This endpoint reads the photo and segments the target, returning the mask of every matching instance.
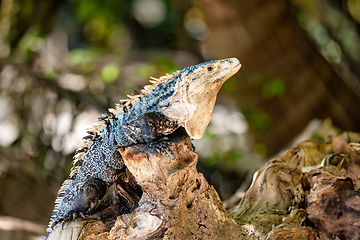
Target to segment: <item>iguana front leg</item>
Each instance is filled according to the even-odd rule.
[[[121,126],[122,140],[124,143],[124,139],[128,142],[133,143],[131,145],[141,143],[146,143],[157,150],[157,152],[162,151],[170,158],[166,150],[173,154],[173,152],[167,147],[168,141],[163,142],[163,138],[175,131],[178,127],[177,122],[172,120],[161,113],[155,112],[150,112],[141,116],[141,118],[133,121]],[[80,189],[79,194],[75,197],[73,206],[68,216],[69,219],[79,217],[77,216],[85,217],[88,212],[91,211],[104,196],[110,184],[101,180],[107,178],[110,176],[119,176],[119,172],[124,171],[125,167],[120,153],[116,150],[109,161],[107,167],[99,174],[98,178],[87,179]],[[112,183],[117,179],[113,179]]]
[[[175,155],[168,146],[168,144],[174,144],[170,142],[167,136],[172,133],[180,127],[177,122],[169,118],[161,113],[156,112],[152,112],[145,115],[140,124],[141,131],[144,138],[145,142],[155,149],[158,153],[163,152],[165,153],[169,160],[171,160],[169,153],[174,156]]]
[[[141,143],[146,143],[155,148],[159,152],[163,150],[170,160],[170,157],[166,151],[166,150],[173,154],[167,146],[170,142],[164,141],[166,136],[172,133],[180,127],[177,121],[171,119],[165,115],[161,113],[157,112],[150,112],[141,116],[140,118],[121,126],[121,132],[122,136],[121,141],[131,143],[130,145]]]
[[[177,122],[173,121],[161,113],[155,112],[150,112],[141,116],[140,118],[123,125],[119,129],[115,137],[117,142],[122,142],[118,146],[146,143],[158,150],[165,152],[170,159],[165,149],[171,152],[167,146],[166,147],[167,142],[161,142],[161,138],[170,134],[178,128]],[[125,167],[120,153],[116,149],[115,151],[107,162],[105,168],[100,171],[96,177],[87,179],[83,182],[85,183],[80,187],[78,195],[74,198],[73,205],[65,218],[60,218],[52,224],[54,226],[59,222],[77,217],[78,216],[85,217],[89,211],[91,211],[103,197],[110,186],[117,178],[111,179],[111,176],[115,177],[120,175],[125,169]]]

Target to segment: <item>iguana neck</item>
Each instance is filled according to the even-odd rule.
[[[234,58],[218,60],[203,63],[183,69],[179,77],[179,79],[175,87],[176,91],[170,100],[170,104],[160,110],[164,114],[170,118],[176,119],[185,129],[190,136],[195,139],[201,138],[210,120],[216,100],[217,94],[224,82],[233,75],[240,69],[241,65],[238,59]]]

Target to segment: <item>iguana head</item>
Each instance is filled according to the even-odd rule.
[[[176,93],[168,108],[164,110],[164,114],[177,120],[186,130],[190,137],[197,139],[201,138],[211,118],[216,99],[217,94],[224,82],[233,75],[240,69],[241,65],[237,58],[230,58],[228,59],[218,60],[202,63],[197,65],[184,68],[181,72],[179,78],[176,88],[177,88]]]

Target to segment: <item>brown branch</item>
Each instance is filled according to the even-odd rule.
[[[147,145],[136,145],[120,150],[127,168],[129,176],[123,179],[122,188],[133,194],[126,194],[127,204],[134,207],[131,212],[101,220],[77,220],[58,226],[50,236],[48,240],[55,239],[268,239],[317,239],[317,235],[322,239],[358,239],[360,230],[355,223],[360,221],[360,209],[358,204],[360,183],[360,144],[347,144],[339,138],[334,138],[332,143],[320,144],[307,141],[299,144],[279,158],[269,162],[259,170],[251,187],[245,194],[238,206],[231,210],[231,215],[226,211],[213,187],[208,184],[203,175],[196,171],[197,155],[194,151],[190,140],[184,132],[179,131],[171,138],[175,145],[169,146],[176,156],[170,162],[165,153],[159,154]],[[355,142],[360,141],[360,135],[352,135]],[[137,192],[137,186],[141,187],[142,193]],[[128,182],[131,187],[125,187],[124,182]]]
[[[64,227],[57,227],[48,239],[143,239],[152,238],[191,239],[195,238],[210,239],[239,239],[241,234],[245,234],[246,229],[235,223],[224,208],[214,188],[209,185],[202,174],[197,172],[196,167],[198,156],[193,150],[192,144],[189,138],[183,133],[174,137],[175,146],[169,146],[176,156],[170,161],[164,153],[156,155],[156,151],[147,145],[139,145],[125,148],[121,151],[125,164],[137,183],[141,186],[143,193],[136,209],[128,214],[119,215],[111,229],[107,229],[104,223],[85,220],[78,220],[64,224]],[[69,234],[74,234],[69,238]]]

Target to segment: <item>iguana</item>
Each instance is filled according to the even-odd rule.
[[[222,60],[216,60],[191,66],[159,78],[151,78],[152,85],[146,85],[141,93],[132,96],[127,100],[121,100],[114,109],[109,109],[108,113],[103,114],[93,126],[87,130],[88,136],[84,137],[82,146],[76,151],[70,176],[66,179],[59,190],[54,209],[47,231],[49,235],[58,223],[72,219],[79,215],[83,217],[102,199],[106,191],[124,171],[125,167],[118,148],[138,144],[148,143],[165,152],[165,147],[160,140],[170,134],[180,127],[183,127],[191,138],[197,139],[201,138],[210,120],[218,91],[224,82],[238,71],[242,65],[236,57]]]

